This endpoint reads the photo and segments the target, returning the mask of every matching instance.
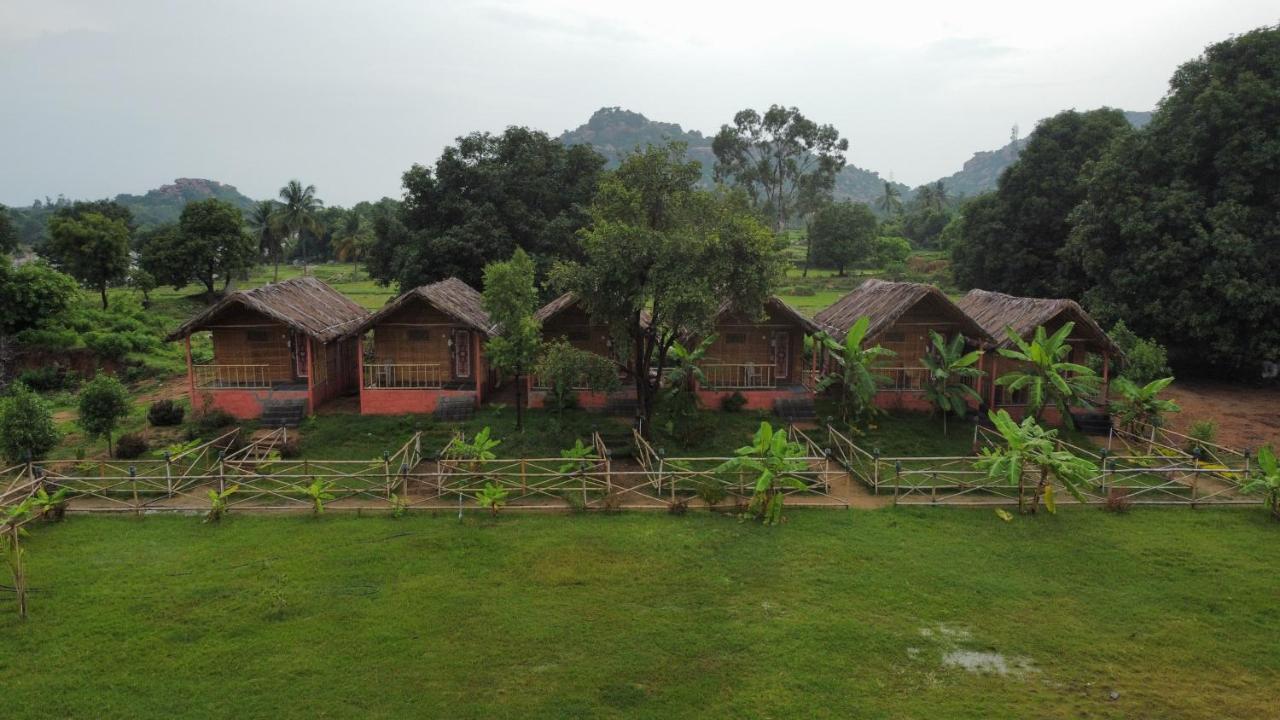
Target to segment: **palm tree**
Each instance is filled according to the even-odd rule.
[[[249,219],[249,223],[253,236],[258,242],[261,254],[273,260],[274,267],[273,282],[278,280],[278,271],[283,248],[283,234],[278,214],[279,206],[274,200],[265,200],[257,203],[251,212]]]
[[[1006,328],[1007,335],[1016,346],[1016,350],[1002,348],[998,350],[1002,356],[1019,362],[1020,366],[996,379],[996,384],[1005,387],[1011,392],[1022,391],[1027,392],[1027,405],[1032,417],[1038,421],[1047,402],[1051,402],[1056,407],[1068,428],[1074,428],[1069,406],[1074,402],[1089,407],[1089,400],[1096,394],[1101,380],[1091,368],[1066,361],[1071,352],[1071,347],[1066,341],[1074,327],[1074,322],[1067,322],[1050,337],[1042,326],[1037,327],[1032,342],[1026,343],[1010,328]]]
[[[1046,508],[1052,513],[1056,512],[1055,495],[1048,479],[1055,476],[1077,500],[1084,502],[1083,489],[1092,483],[1098,472],[1097,466],[1089,460],[1075,455],[1069,451],[1055,449],[1056,430],[1045,430],[1031,417],[1024,418],[1021,423],[1015,423],[1004,409],[988,414],[1004,443],[1003,447],[983,448],[982,457],[975,462],[975,468],[987,471],[989,477],[996,480],[1006,478],[1018,488],[1019,509],[1024,510],[1024,468],[1028,466],[1038,469],[1039,477],[1031,498],[1030,512],[1035,515],[1040,497],[1044,498]]]
[[[921,361],[928,372],[924,388],[925,396],[942,415],[945,436],[947,432],[947,415],[953,413],[962,416],[967,412],[969,399],[981,404],[981,397],[977,391],[964,381],[982,377],[985,373],[974,366],[983,355],[981,349],[964,353],[964,337],[957,333],[949,343],[936,331],[930,330],[931,346]]]
[[[342,262],[355,261],[359,260],[363,254],[371,237],[359,213],[352,210],[347,212],[342,221],[334,233],[333,242],[334,252],[337,259]]]
[[[902,212],[902,203],[900,197],[900,192],[894,185],[887,181],[884,181],[884,193],[881,198],[877,201],[877,207],[884,212],[888,214],[896,214]]]
[[[296,178],[280,189],[279,194],[282,205],[279,215],[281,225],[293,239],[301,244],[300,250],[303,260],[303,275],[307,272],[306,264],[307,258],[304,240],[304,230],[319,234],[320,224],[318,220],[318,212],[324,207],[323,202],[316,197],[316,189],[314,185],[303,186]]]
[[[819,338],[823,345],[833,356],[838,367],[836,371],[825,375],[816,386],[817,392],[822,393],[833,387],[839,389],[839,401],[842,417],[846,422],[863,419],[875,412],[874,397],[880,386],[890,383],[890,378],[879,371],[883,368],[884,360],[897,354],[878,345],[864,349],[863,344],[869,325],[869,318],[864,316],[858,319],[847,333],[843,344],[823,333]]]

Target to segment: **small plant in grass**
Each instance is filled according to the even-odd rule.
[[[1242,489],[1246,493],[1260,492],[1264,494],[1265,502],[1271,513],[1273,519],[1280,520],[1280,465],[1274,450],[1271,446],[1263,446],[1258,452],[1256,465],[1253,469],[1250,477]]]
[[[32,499],[28,498],[21,503],[7,508],[0,508],[0,549],[3,553],[10,570],[13,583],[13,590],[17,600],[19,617],[25,619],[27,615],[27,598],[25,574],[23,559],[26,551],[20,546],[20,539],[26,535],[26,531],[21,526],[32,514]]]
[[[182,454],[199,446],[203,441],[197,437],[185,442],[175,443],[167,446],[160,451],[161,456],[167,455],[171,458],[175,458]]]
[[[1091,485],[1098,472],[1097,466],[1086,458],[1078,457],[1069,451],[1055,449],[1056,430],[1046,430],[1037,423],[1033,417],[1027,417],[1020,423],[1014,422],[1005,410],[988,414],[1005,444],[992,448],[984,448],[981,457],[975,463],[976,469],[985,470],[992,479],[1007,478],[1011,486],[1018,487],[1019,509],[1035,514],[1041,498],[1050,513],[1056,513],[1056,497],[1049,479],[1056,478],[1077,500],[1084,501],[1083,489]],[[1024,501],[1025,487],[1024,470],[1028,467],[1038,470],[1038,480],[1032,491],[1029,509]]]
[[[398,519],[404,516],[407,512],[407,504],[404,498],[396,494],[392,493],[388,498],[392,508],[391,517]]]
[[[562,474],[579,474],[585,472],[591,465],[590,459],[594,451],[594,447],[583,444],[582,440],[577,438],[574,446],[560,451],[561,458],[567,461],[560,466],[558,472]]]
[[[496,459],[496,454],[492,451],[503,442],[492,438],[490,428],[486,426],[474,435],[470,442],[461,434],[452,444],[452,451],[458,458],[469,462],[470,469],[475,470],[480,466],[480,462]]]
[[[819,336],[823,346],[832,358],[835,367],[821,378],[816,387],[818,393],[835,393],[842,419],[846,422],[863,423],[881,411],[874,404],[874,397],[880,386],[889,384],[890,378],[882,373],[886,361],[897,353],[880,346],[862,347],[869,327],[869,318],[864,316],[858,319],[849,330],[842,343],[825,334]]]
[[[324,503],[336,499],[330,491],[333,485],[331,481],[315,478],[313,478],[310,484],[301,488],[302,493],[312,501],[313,515],[318,516],[324,513]]]
[[[228,511],[228,502],[230,497],[239,490],[239,485],[232,485],[225,488],[221,491],[213,490],[208,491],[208,496],[210,503],[210,507],[205,515],[204,522],[209,523],[217,523],[221,521]]]
[[[31,509],[34,514],[42,519],[50,521],[56,521],[64,519],[69,492],[68,488],[59,488],[51,496],[44,487],[39,487],[31,497]]]
[[[798,443],[790,442],[784,429],[774,430],[768,422],[762,422],[751,444],[735,451],[735,457],[725,462],[718,468],[719,472],[747,471],[755,476],[752,496],[747,511],[768,525],[776,525],[782,518],[784,490],[788,488],[804,489],[805,485],[798,475],[804,468],[802,447]]]
[[[724,485],[717,477],[708,477],[702,479],[697,486],[697,495],[706,505],[710,509],[714,510],[728,496]]]
[[[1132,432],[1144,424],[1158,427],[1163,425],[1166,414],[1179,412],[1180,408],[1175,402],[1159,397],[1160,393],[1172,383],[1174,378],[1170,377],[1154,380],[1144,385],[1139,385],[1124,377],[1117,377],[1111,386],[1119,395],[1111,401],[1111,410],[1116,416],[1122,427]]]
[[[505,506],[509,493],[505,488],[498,484],[493,482],[487,482],[483,488],[477,494],[477,501],[480,507],[489,509],[492,515],[496,516],[501,508]]]
[[[925,399],[942,415],[944,437],[947,433],[947,418],[950,413],[962,417],[967,413],[969,400],[980,405],[982,396],[966,381],[974,381],[986,374],[974,366],[983,356],[981,349],[964,353],[964,337],[958,333],[949,341],[935,331],[929,330],[931,344],[922,361],[927,373],[924,388]]]
[[[1215,443],[1217,439],[1217,424],[1211,420],[1197,420],[1192,423],[1187,433],[1187,443],[1185,449],[1189,454],[1207,454],[1208,446]]]

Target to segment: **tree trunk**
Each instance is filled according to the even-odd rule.
[[[100,285],[101,302],[103,311],[108,309],[108,304],[107,285],[104,283]]]
[[[515,384],[515,403],[517,420],[516,425],[517,432],[523,429],[522,383],[521,385],[522,374],[518,369],[514,376]]]
[[[1040,477],[1033,492],[1029,513],[1033,515],[1037,514],[1039,499],[1047,482],[1047,468],[1040,467]]]
[[[106,438],[108,449],[108,455],[109,459],[114,459],[114,452],[112,440],[112,434],[109,429],[106,433]]]
[[[806,253],[804,266],[802,274],[802,277],[806,277],[811,264],[812,248],[812,238],[811,233],[806,232]],[[844,275],[842,271],[840,275]]]

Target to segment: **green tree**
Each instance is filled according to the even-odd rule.
[[[1122,111],[1107,108],[1085,112],[1065,111],[1040,122],[1029,138],[1017,161],[1001,174],[993,198],[978,206],[972,221],[962,225],[959,241],[952,250],[953,269],[958,283],[965,287],[976,287],[1033,296],[1044,296],[1062,293],[1076,295],[1079,290],[1059,268],[1057,253],[1065,245],[1071,228],[1069,218],[1073,209],[1084,197],[1088,186],[1082,171],[1087,164],[1097,160],[1116,139],[1133,132]]]
[[[1180,407],[1174,402],[1158,396],[1173,382],[1173,376],[1154,380],[1144,385],[1139,385],[1124,377],[1117,377],[1111,385],[1117,396],[1111,400],[1110,408],[1122,426],[1134,431],[1139,425],[1162,426],[1165,414],[1180,412]]]
[[[89,438],[105,437],[109,456],[113,457],[112,435],[120,420],[128,415],[129,409],[128,395],[124,387],[116,378],[100,372],[81,389],[79,397],[79,417],[78,422]]]
[[[189,202],[183,209],[179,223],[184,258],[194,277],[205,286],[210,294],[215,293],[215,282],[222,280],[224,292],[237,274],[252,267],[257,257],[257,249],[253,240],[243,228],[243,219],[239,210],[227,202],[215,199]]]
[[[1056,430],[1042,428],[1033,417],[1025,417],[1021,423],[1015,423],[1005,410],[988,414],[1005,444],[994,447],[983,448],[982,457],[974,463],[978,470],[985,470],[992,479],[1008,479],[1010,485],[1018,488],[1019,509],[1035,514],[1042,498],[1049,513],[1056,513],[1056,498],[1050,480],[1056,478],[1078,501],[1085,502],[1083,491],[1093,483],[1098,473],[1098,467],[1087,459],[1075,455],[1069,451],[1056,449]],[[1038,471],[1038,478],[1030,499],[1030,508],[1025,504],[1025,470],[1028,466]]]
[[[288,232],[283,226],[279,213],[279,204],[273,200],[264,200],[255,204],[248,218],[248,225],[253,239],[257,242],[260,255],[273,261],[273,283],[279,279],[279,267],[283,252],[283,245]]]
[[[613,392],[619,385],[617,364],[612,360],[592,352],[576,348],[563,339],[545,343],[533,372],[549,387],[549,394],[552,408],[556,410],[558,418],[562,418],[563,410],[572,407],[576,398],[575,388],[584,388],[592,392]]]
[[[516,426],[518,430],[523,428],[523,380],[537,361],[541,348],[541,325],[534,315],[538,307],[538,295],[535,283],[536,272],[532,260],[524,250],[517,248],[509,260],[490,264],[485,267],[484,276],[483,304],[491,319],[499,329],[499,334],[486,342],[486,354],[494,370],[513,374],[516,390]]]
[[[832,125],[820,125],[801,114],[797,108],[772,105],[763,115],[752,109],[742,110],[734,116],[733,125],[723,125],[713,140],[712,149],[716,157],[715,178],[742,187],[751,198],[754,205],[773,219],[776,233],[785,230],[793,211],[801,204],[815,205],[817,198],[830,196],[836,176],[845,165],[844,153],[849,145]]]
[[[339,226],[335,229],[333,237],[333,252],[336,259],[342,262],[351,262],[360,260],[369,246],[374,242],[374,234],[360,213],[353,209],[347,211]]]
[[[50,409],[40,396],[20,382],[15,382],[10,387],[6,396],[0,397],[0,451],[9,462],[22,462],[28,459],[37,460],[42,458],[57,445],[61,436],[54,423]]]
[[[1246,493],[1262,492],[1273,519],[1280,520],[1280,464],[1272,447],[1269,445],[1259,448],[1256,467],[1242,489]]]
[[[475,286],[482,282],[484,265],[494,258],[508,258],[518,246],[532,257],[541,279],[556,260],[580,260],[582,256],[576,234],[589,220],[585,208],[592,202],[605,160],[587,144],[568,147],[544,133],[514,126],[499,135],[476,133],[461,138],[445,149],[433,168],[415,165],[403,175],[404,201],[374,216],[375,240],[366,252],[365,261],[371,277],[384,283],[397,283],[402,291],[453,275]]]
[[[1122,320],[1117,320],[1108,334],[1118,347],[1123,355],[1120,365],[1120,375],[1137,384],[1145,384],[1171,374],[1166,348],[1154,340],[1142,338],[1131,332]]]
[[[561,288],[575,292],[590,315],[630,341],[638,407],[646,434],[650,431],[659,379],[667,367],[671,348],[680,337],[705,336],[721,305],[752,313],[760,312],[785,264],[781,250],[772,233],[757,220],[741,194],[695,189],[700,176],[700,164],[686,161],[684,146],[677,143],[662,147],[651,146],[624,159],[619,169],[604,179],[590,211],[592,224],[582,232],[583,261],[561,263],[554,275]]]
[[[1274,141],[1280,111],[1280,26],[1267,26],[1215,44],[1173,73],[1167,93],[1147,126],[1113,144],[1100,160],[1090,165],[1082,184],[1088,190],[1073,215],[1074,227],[1062,256],[1067,262],[1063,273],[1078,275],[1086,306],[1105,321],[1120,318],[1135,332],[1168,345],[1173,357],[1221,372],[1258,372],[1261,361],[1280,357],[1280,243],[1276,236],[1280,211],[1280,142]]]
[[[891,215],[896,215],[901,213],[903,209],[903,204],[901,198],[901,193],[893,183],[885,181],[883,194],[876,202],[877,207],[886,214]]]
[[[817,212],[807,228],[813,263],[820,266],[834,267],[842,277],[847,267],[863,263],[871,258],[879,224],[873,213],[865,204],[846,201],[827,204]]]
[[[55,215],[49,221],[49,240],[43,250],[57,268],[70,275],[83,284],[99,291],[103,310],[108,307],[107,287],[124,279],[129,265],[130,230],[123,220],[109,218],[94,211],[77,218]]]
[[[281,206],[278,212],[279,224],[298,247],[303,263],[303,272],[305,276],[308,255],[305,243],[306,233],[317,233],[320,229],[319,214],[325,204],[316,196],[316,189],[314,185],[303,186],[299,180],[291,179],[285,186],[281,187],[278,194]]]
[[[848,331],[842,343],[827,334],[820,335],[819,339],[835,366],[820,379],[816,387],[817,393],[836,392],[842,419],[847,422],[863,422],[879,411],[874,404],[874,397],[880,386],[888,384],[891,380],[881,372],[887,359],[894,356],[895,352],[877,345],[864,348],[864,342],[869,325],[869,318],[864,316],[858,319]]]
[[[18,234],[17,229],[10,215],[9,209],[0,203],[0,255],[13,252],[18,246]]]
[[[952,413],[962,417],[967,413],[969,400],[979,405],[983,399],[969,383],[986,374],[975,366],[984,353],[980,350],[964,352],[964,337],[958,333],[949,341],[935,331],[929,330],[930,346],[921,361],[928,373],[924,385],[924,396],[942,416],[945,436],[947,429],[947,416]]]
[[[1072,348],[1066,341],[1074,327],[1074,322],[1067,322],[1052,335],[1048,335],[1043,326],[1037,327],[1031,342],[1026,342],[1009,328],[1005,331],[1017,349],[999,348],[1000,355],[1019,362],[1018,366],[996,379],[996,384],[1004,387],[1011,392],[1026,392],[1028,412],[1038,421],[1046,405],[1051,404],[1057,408],[1067,428],[1074,428],[1070,408],[1073,403],[1087,404],[1095,397],[1101,381],[1094,371],[1086,366],[1068,362]]]
[[[81,290],[73,278],[41,262],[27,263],[18,268],[11,268],[4,257],[0,255],[0,336],[18,333],[25,330],[42,326],[50,320],[64,316],[76,300]]]

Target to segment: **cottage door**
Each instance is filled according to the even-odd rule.
[[[453,341],[452,353],[455,378],[470,378],[472,365],[471,352],[471,333],[467,330],[455,330],[452,337]]]
[[[297,378],[306,378],[309,373],[308,351],[309,341],[308,336],[296,332],[292,337],[293,355],[295,374]]]
[[[780,330],[773,333],[772,347],[775,365],[774,372],[775,379],[787,379],[789,375],[790,359],[790,331]]]

